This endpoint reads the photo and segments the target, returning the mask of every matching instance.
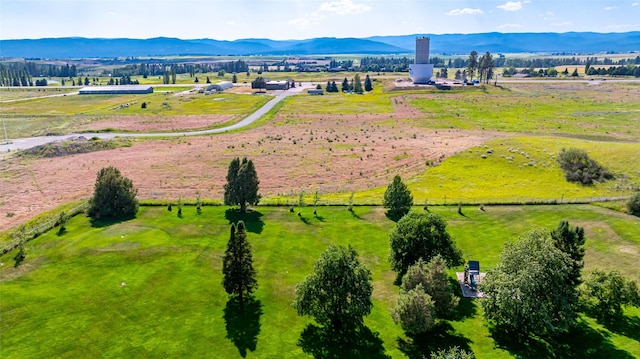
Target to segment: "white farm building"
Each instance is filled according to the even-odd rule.
[[[146,94],[153,93],[153,87],[146,85],[121,85],[119,86],[94,86],[84,87],[79,90],[79,94],[84,95],[109,94]]]

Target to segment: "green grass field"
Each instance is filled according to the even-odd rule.
[[[260,207],[245,219],[258,273],[259,287],[255,295],[261,309],[240,321],[224,314],[228,298],[221,285],[221,259],[228,237],[228,223],[239,216],[223,207],[205,207],[202,215],[196,215],[194,207],[185,207],[183,219],[161,207],[143,207],[135,220],[118,223],[98,223],[94,226],[82,215],[71,219],[66,234],[59,236],[53,230],[26,244],[27,260],[17,269],[12,268],[14,251],[0,257],[0,313],[0,356],[7,358],[40,357],[220,357],[231,358],[240,356],[239,348],[249,348],[248,357],[305,357],[302,349],[296,344],[304,327],[313,320],[298,317],[291,306],[295,285],[311,272],[314,261],[329,244],[353,245],[363,262],[371,271],[374,280],[373,311],[365,320],[366,325],[382,342],[384,352],[394,358],[443,346],[458,345],[473,351],[478,358],[543,357],[547,354],[561,355],[569,347],[577,358],[626,358],[640,356],[640,310],[626,310],[628,322],[619,326],[604,326],[584,316],[578,334],[560,340],[555,347],[527,352],[513,343],[495,342],[484,325],[478,302],[463,299],[457,319],[440,325],[436,336],[419,346],[404,343],[405,336],[388,314],[399,293],[392,283],[395,277],[388,264],[388,234],[393,225],[384,215],[381,208],[356,207],[353,215],[343,207],[318,207],[318,218],[314,218],[311,207],[302,209],[302,219],[282,207]],[[467,259],[478,259],[485,270],[495,264],[504,243],[532,228],[554,228],[561,219],[586,228],[586,268],[617,269],[629,277],[640,280],[637,258],[640,253],[640,221],[636,218],[596,206],[582,205],[487,207],[483,213],[475,207],[464,207],[462,217],[451,207],[434,207],[449,223],[449,230]]]
[[[488,93],[470,93],[463,96],[450,95],[445,93],[411,99],[409,103],[426,115],[428,119],[410,120],[413,124],[430,128],[451,128],[492,130],[525,133],[556,134],[565,133],[578,135],[587,138],[602,138],[616,135],[624,138],[637,140],[640,135],[640,100],[637,95],[640,84],[634,83],[596,86],[582,83],[578,84],[560,84],[539,86],[535,85],[506,84],[503,91],[492,91]]]

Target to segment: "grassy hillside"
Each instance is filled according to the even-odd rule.
[[[406,343],[402,331],[391,319],[389,312],[396,300],[398,291],[392,283],[395,276],[388,266],[388,233],[394,224],[384,216],[382,208],[356,207],[353,215],[344,208],[319,207],[317,219],[310,208],[302,208],[302,219],[282,207],[261,207],[245,218],[253,250],[259,285],[256,296],[260,308],[250,316],[233,317],[221,284],[221,259],[228,237],[228,223],[239,216],[223,207],[205,207],[202,215],[196,215],[195,208],[185,207],[183,219],[161,207],[143,207],[136,220],[118,223],[91,223],[84,215],[72,218],[66,234],[60,236],[51,231],[28,243],[26,263],[16,269],[12,268],[14,251],[0,258],[0,290],[1,294],[0,357],[211,357],[239,357],[241,350],[248,350],[247,357],[304,357],[302,349],[296,345],[302,331],[311,319],[298,317],[291,306],[296,284],[311,272],[314,261],[331,244],[352,245],[359,253],[362,261],[372,272],[374,284],[374,309],[365,321],[380,349],[392,357],[415,356],[438,347],[458,345],[475,352],[478,358],[541,357],[561,354],[569,347],[577,357],[631,357],[640,355],[639,321],[640,310],[627,310],[628,323],[615,327],[605,327],[585,316],[577,332],[551,347],[531,350],[503,341],[495,342],[484,325],[478,302],[463,300],[456,320],[443,324],[431,339],[417,347]],[[484,213],[475,207],[464,207],[462,217],[452,208],[431,208],[449,221],[449,230],[467,259],[479,259],[484,269],[494,265],[505,242],[534,227],[554,228],[562,218],[585,228],[587,239],[586,268],[615,268],[634,279],[640,280],[636,263],[640,250],[640,221],[636,218],[598,207],[585,205],[563,206],[488,207]]]

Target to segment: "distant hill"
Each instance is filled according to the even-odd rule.
[[[463,34],[451,34],[437,35],[419,34],[400,36],[382,36],[366,38],[370,40],[380,42],[403,48],[414,48],[415,38],[419,36],[430,36],[431,53],[446,54],[466,54],[473,50],[480,52],[505,53],[537,52],[570,53],[596,53],[617,52],[640,51],[640,32],[611,33],[578,32],[558,33],[495,33]]]
[[[175,38],[130,39],[124,38],[115,39],[89,38],[52,38],[29,40],[0,40],[0,57],[49,58],[133,57],[146,56],[197,55],[273,55],[384,54],[412,54],[414,50],[415,38],[419,36],[431,36],[431,54],[465,54],[471,51],[499,53],[526,52],[583,53],[594,53],[640,51],[640,32],[612,33],[570,32],[568,33],[497,33],[432,35],[426,34],[417,34],[401,36],[378,36],[361,39],[355,38],[321,38],[279,41],[259,38],[224,41],[209,39],[184,40]]]

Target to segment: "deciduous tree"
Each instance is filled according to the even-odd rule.
[[[625,305],[640,307],[640,293],[636,282],[626,278],[616,271],[607,272],[596,269],[592,271],[586,280],[582,289],[587,305],[593,309],[601,319],[608,320],[612,320],[619,319],[623,314],[622,306]]]
[[[544,231],[535,230],[525,234],[515,242],[507,243],[496,266],[486,274],[479,288],[484,294],[481,304],[486,318],[490,323],[506,333],[521,335],[553,336],[566,331],[575,320],[575,312],[572,306],[573,288],[568,281],[571,271],[569,264],[570,258],[554,246],[550,234]]]
[[[396,324],[400,323],[404,331],[408,334],[413,335],[427,332],[434,327],[436,322],[435,307],[433,300],[424,290],[422,284],[418,284],[416,287],[408,291],[402,291],[397,304],[392,311],[392,318]]]
[[[407,273],[403,276],[401,287],[404,292],[408,292],[421,285],[423,290],[430,296],[434,303],[436,316],[443,318],[447,316],[454,309],[458,306],[459,298],[454,295],[454,288],[451,286],[445,262],[441,255],[437,255],[426,264],[421,258],[407,270]]]
[[[362,94],[364,92],[363,90],[362,83],[360,78],[360,74],[355,74],[353,82],[353,91],[358,94]]]
[[[390,248],[389,261],[393,270],[398,274],[398,283],[407,271],[409,267],[421,259],[426,262],[431,261],[435,256],[440,255],[450,267],[462,264],[462,254],[451,237],[446,230],[446,222],[438,214],[410,212],[397,222],[397,226],[390,232]]]
[[[296,294],[293,306],[300,315],[312,315],[318,323],[339,330],[343,329],[347,326],[357,326],[363,324],[363,317],[370,313],[372,306],[371,296],[373,288],[371,274],[369,270],[359,261],[357,252],[351,246],[347,248],[340,246],[332,246],[323,252],[314,266],[314,272],[306,277],[303,281],[296,286]]]

